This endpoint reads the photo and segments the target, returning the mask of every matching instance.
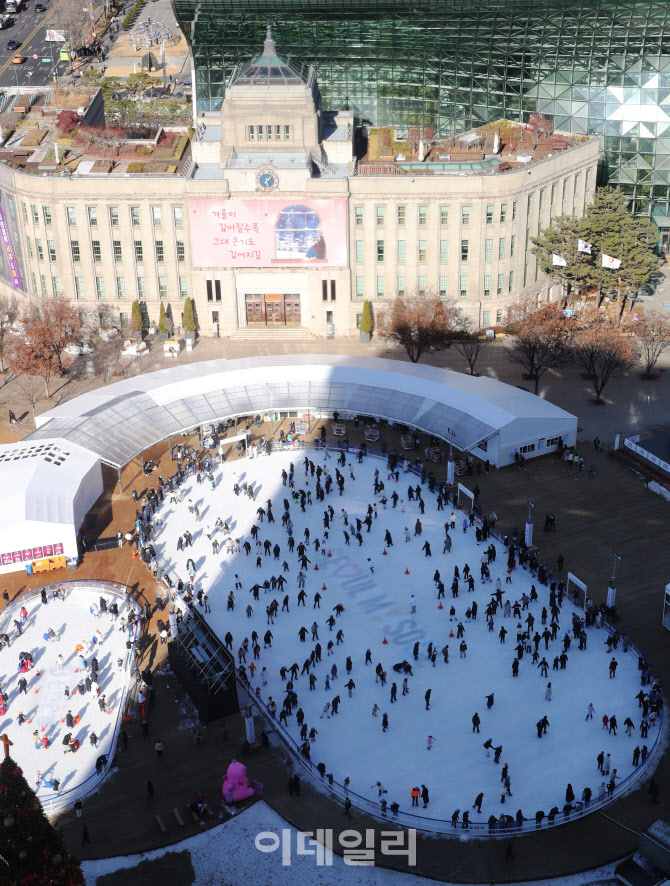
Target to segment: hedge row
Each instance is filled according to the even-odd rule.
[[[136,0],[136,1],[128,13],[123,20],[122,25],[122,30],[128,30],[131,26],[135,17],[146,0]]]

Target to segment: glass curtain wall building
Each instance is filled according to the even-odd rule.
[[[198,111],[219,109],[227,80],[235,67],[257,54],[269,23],[281,57],[315,66],[325,107],[354,109],[362,121],[377,125],[425,127],[423,135],[447,135],[504,117],[524,121],[536,110],[552,118],[555,127],[577,133],[599,133],[602,137],[604,177],[628,195],[637,214],[653,214],[661,226],[670,228],[670,8],[665,0],[338,0],[173,0],[176,15],[192,48],[195,67],[194,90]]]

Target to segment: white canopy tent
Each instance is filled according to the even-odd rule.
[[[84,517],[103,491],[101,462],[96,454],[61,438],[54,438],[36,441],[25,440],[20,443],[0,446],[0,484],[3,507],[0,513],[0,574],[25,569],[25,563],[63,554],[69,557],[77,557],[77,534]]]

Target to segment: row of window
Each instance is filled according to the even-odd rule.
[[[154,227],[162,227],[162,206],[151,206],[151,216]],[[96,206],[88,206],[87,211],[88,223],[90,227],[98,227],[98,210]],[[65,209],[68,226],[72,227],[77,226],[77,217],[76,208],[68,205]],[[109,221],[111,227],[118,227],[120,223],[119,207],[109,207]],[[179,206],[173,206],[173,218],[175,227],[183,227],[183,208]],[[130,206],[131,225],[135,227],[140,227],[140,206]],[[47,206],[42,206],[42,216],[45,226],[50,227],[53,221],[51,208]],[[30,210],[33,224],[38,225],[40,221],[40,213],[37,205],[31,203]],[[23,218],[25,222],[29,222],[27,203],[22,203]]]
[[[498,206],[498,217],[500,225],[506,223],[509,215],[511,222],[516,221],[517,215],[517,200],[511,202],[511,211],[508,213],[508,202],[503,202]],[[396,208],[396,222],[399,227],[405,226],[407,218],[407,207],[399,204]],[[382,226],[386,224],[387,209],[386,205],[377,205],[376,210],[376,226]],[[449,224],[450,210],[449,205],[440,205],[439,210],[439,222],[442,227]],[[428,205],[418,205],[418,226],[424,226],[428,225]],[[496,204],[486,204],[485,225],[493,225],[496,215]],[[463,204],[460,208],[461,226],[468,226],[471,218],[471,207]],[[360,228],[364,223],[364,207],[357,204],[354,208],[355,225]],[[543,210],[546,197],[546,187],[538,190],[538,212]],[[556,201],[557,183],[552,183],[550,190],[550,206],[554,208]],[[578,192],[581,173],[576,173],[573,179],[573,197]],[[562,183],[562,200],[565,201],[567,195],[569,179],[565,178]],[[527,214],[531,214],[534,194],[527,195]],[[588,191],[590,183],[590,170],[585,171],[585,186]]]
[[[84,278],[80,276],[74,276],[74,282],[75,286],[74,297],[79,300],[94,297],[99,300],[103,300],[107,297],[105,277],[100,276],[94,277],[95,295],[90,297],[85,290]],[[127,298],[126,278],[118,275],[115,279],[115,297],[122,300]],[[139,275],[136,279],[137,287],[137,299],[146,299],[148,294],[146,277]],[[157,294],[160,299],[168,299],[167,277],[160,275],[157,279]],[[188,276],[179,276],[179,298],[183,299],[188,296]],[[39,274],[39,292],[46,298],[49,294],[48,279],[46,274]],[[61,295],[62,290],[60,278],[56,276],[51,276],[51,288],[55,296]],[[38,294],[38,279],[35,272],[31,272],[33,294]]]
[[[260,124],[256,125],[251,125],[247,126],[247,137],[248,141],[279,141],[283,140],[288,141],[291,139],[291,129],[290,125],[265,125]]]
[[[102,260],[102,252],[100,240],[91,240],[91,247],[93,262],[99,264]],[[163,240],[155,240],[154,245],[156,262],[162,264],[165,260],[165,249]],[[71,258],[73,263],[81,263],[81,248],[78,240],[72,240],[70,244],[71,248]],[[112,240],[113,253],[115,264],[123,261],[122,241]],[[138,263],[144,261],[144,249],[142,241],[134,241],[134,249],[135,259]],[[178,262],[185,262],[185,241],[176,240],[176,256]],[[55,241],[48,238],[47,243],[48,257],[50,262],[56,262],[57,258]],[[44,251],[41,238],[35,237],[35,250],[39,261],[44,260]],[[26,237],[29,257],[33,258],[33,250],[31,238]]]
[[[376,276],[376,297],[385,297],[387,290],[386,276]],[[468,298],[468,275],[459,275],[459,298]],[[405,275],[399,275],[396,280],[396,290],[393,295],[405,296],[406,290],[406,279]],[[365,294],[364,276],[360,275],[355,277],[356,294],[357,298],[363,298]],[[427,289],[427,275],[417,275],[417,293],[424,296]],[[440,298],[445,298],[447,294],[447,275],[439,275],[438,290]],[[500,296],[504,294],[505,275],[501,273],[497,275],[495,295]],[[490,298],[492,294],[492,275],[484,275],[484,298]],[[514,288],[514,274],[512,270],[507,276],[507,293],[512,292]]]
[[[396,256],[399,263],[406,262],[406,240],[397,240]],[[384,240],[376,240],[376,256],[378,262],[384,262],[387,252]],[[440,239],[439,244],[439,261],[443,263],[448,261],[448,243],[447,239]],[[498,260],[504,260],[507,256],[507,238],[501,236],[498,240]],[[364,260],[364,240],[355,240],[355,247],[356,262],[361,264]],[[420,263],[427,262],[427,240],[419,240],[418,249],[418,259]],[[462,239],[460,253],[462,262],[467,262],[469,257],[469,239]],[[493,253],[493,238],[485,239],[485,261],[491,262]],[[509,239],[509,258],[514,258],[516,247],[516,235],[512,235]]]

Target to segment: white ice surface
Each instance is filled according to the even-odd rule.
[[[138,855],[89,861],[82,864],[87,886],[95,886],[97,878],[114,871],[134,867],[142,861],[152,861],[168,852],[189,850],[197,886],[230,886],[234,884],[273,886],[340,886],[434,886],[436,881],[378,867],[348,865],[338,855],[332,854],[332,865],[317,865],[315,855],[296,854],[297,833],[264,802],[260,801],[222,825],[167,847]],[[614,865],[571,877],[529,882],[525,886],[582,886],[612,876]],[[269,831],[281,837],[283,828],[290,830],[290,865],[282,864],[282,847],[271,853],[258,851],[255,845],[256,835]]]
[[[96,760],[102,754],[109,755],[118,709],[124,697],[128,672],[119,670],[116,659],[125,657],[127,633],[119,631],[120,621],[125,612],[123,600],[119,600],[119,616],[115,623],[109,614],[97,618],[89,611],[92,603],[100,603],[100,590],[78,588],[68,593],[65,601],[53,600],[49,591],[48,604],[43,606],[39,596],[26,603],[28,617],[22,636],[17,636],[12,619],[11,646],[0,651],[0,678],[4,691],[10,695],[6,716],[0,718],[0,734],[6,732],[13,743],[11,753],[31,786],[36,787],[36,774],[39,769],[45,780],[60,779],[60,794],[79,786],[94,773]],[[111,703],[111,716],[99,709],[94,689],[82,696],[74,692],[82,673],[75,673],[78,655],[75,647],[87,640],[91,644],[98,630],[100,641],[85,658],[88,664],[94,655],[98,658],[100,691]],[[23,651],[33,654],[34,668],[24,675],[28,682],[27,694],[19,693],[18,655]],[[69,732],[81,742],[77,753],[65,753],[61,740]],[[48,736],[50,744],[46,750],[40,745],[36,749],[32,733],[36,730]],[[70,730],[62,720],[69,711],[81,717],[80,723]],[[42,801],[53,799],[56,793],[42,783],[37,792]],[[59,637],[58,642],[46,642],[42,636],[52,627]],[[20,711],[32,721],[19,726],[17,720]],[[98,748],[93,747],[88,740],[93,731],[98,737]],[[56,659],[60,652],[64,658],[62,670],[57,670]],[[11,605],[17,619],[22,602]],[[70,699],[63,694],[66,686],[70,689]],[[96,780],[92,779],[90,787],[96,787]],[[111,602],[111,595],[106,594],[107,603]]]
[[[516,620],[496,614],[494,632],[488,632],[483,611],[495,586],[479,582],[479,565],[484,546],[476,547],[474,530],[462,531],[463,512],[458,512],[451,554],[442,555],[443,525],[452,508],[437,512],[435,499],[424,486],[423,535],[405,544],[403,527],[408,525],[413,534],[419,507],[413,502],[384,511],[380,504],[369,535],[363,526],[363,546],[344,544],[340,509],[362,517],[373,498],[373,471],[378,467],[389,497],[396,484],[388,481],[384,463],[371,457],[364,465],[353,464],[354,483],[347,464],[344,497],[338,496],[336,484],[324,503],[308,505],[306,515],[292,501],[290,511],[297,543],[309,525],[312,539],[323,536],[323,509],[331,503],[336,512],[327,544],[331,559],[308,551],[307,608],[297,608],[298,556],[289,554],[286,531],[282,528],[283,499],[291,491],[281,485],[281,469],[289,466],[290,454],[284,453],[223,466],[217,471],[215,491],[191,478],[182,487],[182,502],[162,505],[156,547],[160,559],[186,579],[186,559],[192,556],[197,566],[196,588],[208,590],[211,604],[210,624],[221,638],[231,630],[234,653],[255,627],[260,636],[261,658],[257,664],[268,668],[269,679],[261,697],[273,696],[281,710],[284,686],[279,675],[280,665],[303,664],[314,644],[299,642],[298,629],[317,620],[323,656],[316,668],[318,688],[310,693],[306,675],[294,684],[308,724],[319,730],[310,755],[314,764],[322,760],[338,782],[349,776],[352,790],[374,801],[378,792],[371,787],[379,778],[388,790],[386,797],[410,812],[410,787],[426,783],[430,791],[429,817],[450,819],[454,809],[471,809],[473,821],[522,809],[527,818],[556,805],[562,810],[569,781],[578,800],[587,784],[596,799],[602,779],[596,767],[596,754],[608,751],[622,781],[631,771],[634,745],[651,747],[657,733],[653,727],[646,742],[639,738],[640,709],[634,697],[640,688],[636,656],[618,650],[616,679],[609,679],[604,630],[588,629],[588,649],[580,652],[573,640],[566,670],[552,671],[551,664],[571,623],[572,604],[563,603],[558,637],[546,653],[554,699],[545,701],[546,680],[524,654],[518,679],[512,678]],[[265,556],[257,569],[255,545],[251,554],[213,555],[206,533],[218,516],[231,524],[233,537],[248,538],[257,510],[271,497],[275,523],[262,523],[259,537],[281,545],[280,561]],[[455,564],[462,570],[468,561],[477,581],[474,594],[468,594],[462,581],[455,612],[465,622],[465,608],[476,598],[480,610],[476,622],[466,623],[467,658],[460,658],[457,638],[450,638],[451,578]],[[286,557],[290,614],[280,612],[272,627],[273,649],[263,650],[267,605],[274,596],[282,605],[283,592],[261,592],[259,604],[254,602],[248,588],[279,572]],[[493,583],[500,575],[506,595],[514,603],[533,582],[529,573],[517,568],[510,584],[504,584],[507,555],[500,544],[491,572]],[[346,607],[336,626],[344,630],[344,640],[328,658],[325,644],[336,637],[324,623],[337,602]],[[401,697],[402,676],[393,673],[392,664],[407,658],[415,668],[408,697]],[[296,488],[310,489],[315,500],[315,478],[304,479],[303,453],[295,453]],[[253,481],[258,492],[255,501],[231,494],[234,479]],[[449,665],[439,655],[435,669],[426,658],[426,647],[431,639],[439,647],[450,644]],[[513,796],[502,806],[500,773],[503,762],[508,762]],[[234,612],[226,612],[226,598],[237,572],[243,584]],[[445,609],[438,610],[433,574],[438,567],[446,587]],[[503,746],[501,765],[486,757],[482,744],[488,738]],[[340,713],[332,719],[320,719],[323,704],[340,694]],[[539,632],[542,605],[548,605],[548,588],[538,585],[539,601],[531,606]],[[350,700],[346,688],[345,656],[352,656],[355,690]],[[193,547],[177,553],[176,538],[188,527],[194,536]],[[603,714],[618,716],[618,735],[608,735],[600,723]],[[381,661],[389,677],[385,689],[375,682],[374,666]],[[546,713],[551,724],[547,735],[538,740],[535,723]],[[335,472],[335,457],[325,461],[323,452],[309,452],[310,458]],[[327,693],[323,682],[334,661],[340,675]],[[481,818],[471,808],[478,792],[485,792]],[[472,734],[471,717],[476,710],[482,719],[481,734]],[[401,475],[397,492],[406,500],[409,475]],[[320,610],[312,608],[313,595],[326,583]],[[395,543],[383,557],[384,533],[388,527]],[[622,722],[630,715],[636,727],[632,737],[626,736]],[[189,499],[201,509],[199,522],[186,510]],[[505,646],[500,644],[497,633],[503,622],[509,631]],[[390,705],[390,683],[398,682],[398,702]],[[412,661],[413,641],[421,641],[420,661]],[[295,716],[288,718],[291,735],[300,741]],[[381,713],[389,712],[390,729],[382,734]],[[596,718],[585,722],[588,702],[595,704]],[[432,687],[431,711],[425,711],[424,692]],[[409,614],[410,594],[417,595],[417,614]],[[494,708],[487,710],[484,696],[495,692]],[[420,549],[429,539],[433,556],[427,559]],[[373,665],[364,666],[365,649],[371,648]],[[427,735],[436,736],[435,746],[427,751]],[[374,558],[375,574],[369,573],[367,557]],[[249,601],[254,606],[253,618],[244,614]],[[370,716],[374,702],[380,706],[379,717]],[[258,670],[251,680],[252,686],[260,685]]]

